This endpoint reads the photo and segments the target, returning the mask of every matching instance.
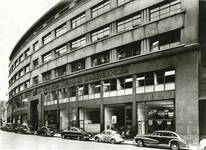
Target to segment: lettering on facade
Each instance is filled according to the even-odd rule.
[[[117,76],[125,74],[129,72],[128,68],[130,67],[126,66],[124,67],[113,69],[111,69],[106,71],[98,72],[96,73],[83,76],[69,79],[53,84],[43,87],[43,91],[53,90],[56,89],[60,88],[69,87],[85,83],[94,81],[99,80],[101,80],[114,77]]]

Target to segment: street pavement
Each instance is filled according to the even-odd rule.
[[[92,140],[90,141],[80,141],[60,138],[60,135],[58,134],[54,137],[44,137],[35,135],[31,135],[17,134],[16,133],[1,131],[0,129],[0,150],[51,150],[160,150],[160,149],[154,148],[149,147],[143,148],[138,147],[134,144],[132,140],[125,141],[124,143],[120,144],[99,143],[96,142]],[[164,150],[165,149],[161,149],[162,150]]]

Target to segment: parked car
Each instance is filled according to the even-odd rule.
[[[137,146],[142,147],[146,145],[151,145],[162,146],[167,147],[173,150],[180,150],[182,148],[187,148],[188,146],[187,142],[183,139],[176,133],[171,131],[156,131],[150,135],[136,135],[134,139],[137,144]]]
[[[34,129],[30,126],[27,125],[27,124],[23,124],[15,128],[15,133],[28,134],[34,134],[35,133]]]
[[[54,134],[55,134],[53,129],[52,128],[44,127],[45,126],[42,127],[38,130],[36,131],[36,135],[49,136],[54,136]]]
[[[70,138],[80,140],[88,140],[92,137],[91,133],[85,132],[83,129],[75,127],[70,127],[70,128],[69,130],[65,130],[61,132],[61,137],[64,138]]]
[[[104,130],[103,132],[98,134],[94,136],[95,141],[98,142],[110,142],[111,144],[120,143],[124,142],[124,141],[122,137],[117,131],[111,130]]]
[[[204,138],[200,140],[200,150],[206,150],[206,138]]]
[[[5,123],[1,128],[2,131],[14,132],[15,130],[16,124],[14,123]]]

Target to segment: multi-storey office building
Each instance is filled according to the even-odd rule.
[[[68,126],[78,126],[90,132],[99,132],[104,129],[113,128],[124,130],[127,136],[150,133],[156,130],[174,130],[191,143],[197,143],[200,136],[205,135],[206,131],[205,127],[206,121],[204,114],[205,98],[206,94],[205,89],[204,33],[203,29],[204,23],[199,21],[204,19],[204,1],[194,0],[110,0],[84,0],[79,1],[61,1],[44,15],[22,36],[13,49],[10,56],[8,116],[8,121],[21,123],[26,122],[31,124],[36,128],[43,125],[52,126],[59,130],[68,128]]]

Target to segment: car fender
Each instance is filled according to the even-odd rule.
[[[145,137],[135,137],[135,141],[138,139],[143,140],[144,143],[149,144],[158,144],[159,142],[159,141],[151,138]]]
[[[95,134],[94,139],[97,138],[99,138],[99,141],[103,141],[103,139],[101,135],[96,135]]]
[[[178,139],[172,139],[171,141],[170,139],[169,146],[170,146],[172,142],[176,142],[177,143],[181,145],[179,146],[183,145],[187,145],[188,144],[183,141]]]

